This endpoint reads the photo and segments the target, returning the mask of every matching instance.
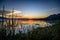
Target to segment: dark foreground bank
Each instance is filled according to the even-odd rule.
[[[43,27],[45,28],[40,27],[36,29],[33,29],[33,30],[26,33],[22,33],[21,30],[18,34],[14,35],[14,32],[11,36],[11,31],[8,35],[4,35],[6,34],[6,30],[2,29],[0,29],[0,40],[60,40],[60,23],[47,27]]]

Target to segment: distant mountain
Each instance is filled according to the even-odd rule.
[[[49,16],[45,18],[34,18],[31,20],[60,20],[60,13],[58,14],[54,14]],[[13,18],[15,20],[30,20],[27,18]],[[12,20],[12,18],[11,18],[0,17],[0,21],[2,21],[2,19],[5,20],[3,19],[10,20],[8,19]]]
[[[46,19],[54,19],[52,20],[60,19],[60,13],[58,14],[54,14],[47,17]]]

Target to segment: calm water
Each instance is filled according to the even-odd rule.
[[[12,29],[12,26],[10,26],[9,23],[12,23],[12,21],[8,21],[6,22],[8,23],[4,22],[4,25],[8,24],[9,25],[7,26],[9,27],[6,27],[8,34],[10,29],[12,31],[14,28],[15,32],[15,35],[17,32],[18,34],[20,30],[21,32],[25,33],[32,30],[37,28],[38,27],[44,27],[51,26],[57,22],[55,21],[50,21],[38,20],[14,20],[13,22],[14,24],[13,25],[14,27]],[[1,24],[0,23],[0,25],[1,25]]]
[[[18,30],[22,31],[23,32],[27,32],[37,28],[38,27],[44,27],[51,26],[56,23],[52,21],[48,21],[38,20],[19,20],[15,22],[17,23],[15,24],[19,24],[15,27],[15,32],[18,33],[19,31]]]

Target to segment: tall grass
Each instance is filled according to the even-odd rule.
[[[7,22],[7,25],[4,25],[4,28],[0,28],[0,40],[60,40],[60,23],[50,26],[42,28],[43,27],[39,27],[35,29],[33,27],[33,30],[29,31],[29,29],[27,33],[22,33],[20,30],[19,33],[15,34],[15,30],[14,27],[16,26],[14,22],[13,24],[13,28],[12,25],[10,22]],[[10,28],[11,26],[12,30]],[[7,27],[7,28],[6,29],[6,27]],[[25,31],[25,30],[24,29],[24,31]]]

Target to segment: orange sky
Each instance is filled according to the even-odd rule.
[[[13,16],[14,15],[13,18],[30,18],[31,19],[31,18],[43,18],[47,16],[42,16],[40,15],[40,16],[36,16],[34,15],[32,16],[32,15],[25,15],[21,11],[18,11],[18,10],[14,10]],[[6,16],[7,18],[12,18],[12,12],[10,13],[5,14],[8,15],[8,16]],[[10,15],[10,16],[9,16]]]

